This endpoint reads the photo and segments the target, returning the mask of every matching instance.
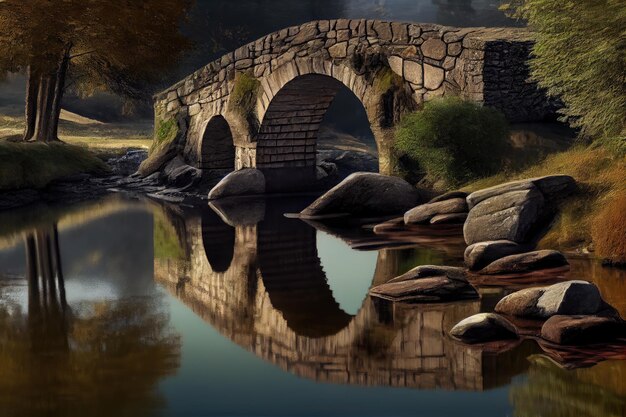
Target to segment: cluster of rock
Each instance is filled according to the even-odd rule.
[[[598,289],[594,284],[584,281],[568,281],[546,287],[530,288],[518,291],[503,298],[495,307],[495,313],[484,313],[472,316],[458,323],[450,332],[451,336],[466,343],[482,343],[510,339],[516,339],[521,336],[539,337],[545,341],[559,345],[581,345],[606,342],[626,337],[626,325],[615,309],[603,300]],[[540,322],[540,331],[536,335],[517,328],[512,322],[520,319]]]
[[[478,292],[469,282],[464,268],[426,265],[416,267],[408,272],[370,290],[370,295],[390,301],[415,302],[443,302],[479,298]]]
[[[567,265],[566,257],[554,251],[545,251],[531,252],[534,248],[537,238],[553,218],[559,202],[577,190],[576,182],[572,177],[563,175],[554,175],[506,183],[475,192],[466,197],[466,201],[469,209],[469,213],[463,229],[465,241],[469,245],[465,252],[465,262],[469,269],[487,274],[521,273],[539,269],[559,267]]]
[[[463,224],[467,218],[468,214],[468,206],[466,201],[467,193],[459,191],[454,191],[434,198],[427,203],[413,208],[404,214],[404,223],[408,225],[413,224]]]

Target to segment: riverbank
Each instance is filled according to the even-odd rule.
[[[613,154],[602,146],[578,146],[569,150],[549,156],[543,160],[521,171],[502,173],[467,184],[462,190],[470,192],[509,181],[553,174],[571,175],[579,184],[580,192],[568,198],[561,208],[561,212],[550,229],[539,243],[539,248],[556,248],[563,251],[582,253],[590,253],[614,263],[626,263],[626,252],[624,248],[624,236],[626,236],[626,222],[620,216],[610,216],[606,209],[616,210],[622,213],[626,212],[626,206],[619,209],[612,207],[626,200],[626,158]],[[613,239],[608,235],[616,235],[618,239]]]

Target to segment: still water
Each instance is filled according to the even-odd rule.
[[[102,200],[59,209],[43,207],[2,214],[0,236],[0,416],[322,416],[626,416],[626,361],[604,360],[598,355],[586,355],[586,368],[567,360],[559,366],[559,356],[530,341],[498,353],[454,343],[446,333],[457,321],[480,311],[490,311],[499,298],[511,291],[511,286],[481,285],[481,300],[429,305],[391,305],[374,303],[367,295],[368,289],[420,264],[461,264],[463,247],[458,230],[448,230],[446,239],[424,239],[423,243],[384,242],[358,226],[313,225],[282,215],[303,209],[309,197],[250,200],[220,207],[182,207],[111,197]],[[607,300],[625,314],[626,273],[603,268],[589,261],[572,259],[572,269],[566,278],[586,278],[596,282]],[[32,262],[38,252],[51,254],[47,268]],[[55,282],[33,278],[37,275],[63,277]]]

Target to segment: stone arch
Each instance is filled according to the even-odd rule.
[[[261,122],[256,139],[256,166],[265,173],[269,190],[274,191],[281,191],[306,188],[315,182],[317,141],[319,128],[338,91],[344,87],[351,91],[362,104],[377,144],[380,160],[385,161],[383,138],[378,120],[380,102],[370,90],[364,77],[357,74],[349,67],[335,65],[329,60],[308,59],[294,61],[283,65],[271,74],[262,79],[263,95],[257,106],[257,113]]]
[[[203,132],[199,145],[199,150],[198,167],[201,169],[219,171],[233,171],[235,168],[235,148],[233,135],[230,125],[224,116],[220,115],[214,115],[209,119],[204,128]]]

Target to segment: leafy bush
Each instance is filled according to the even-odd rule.
[[[505,154],[509,148],[508,140],[509,132],[508,125],[504,117],[499,111],[453,97],[438,99],[427,102],[422,110],[407,116],[403,119],[396,133],[396,148],[419,165],[431,180],[443,180],[450,186],[455,186],[461,183],[485,176],[492,175],[502,168]]]
[[[613,263],[626,264],[626,192],[623,192],[608,200],[600,212],[594,219],[592,226],[592,236],[597,255]]]
[[[583,133],[596,137],[605,137],[623,141],[626,137],[626,61],[624,54],[626,43],[624,32],[626,25],[626,9],[623,0],[512,0],[505,8],[527,21],[536,38],[531,65],[532,76],[552,94],[561,98],[567,106],[562,113],[574,117],[575,124],[583,129]]]
[[[84,172],[97,174],[107,172],[108,168],[104,162],[85,148],[57,143],[46,144],[42,143],[20,143],[0,142],[0,190],[7,190],[25,188],[41,188],[56,179]]]

